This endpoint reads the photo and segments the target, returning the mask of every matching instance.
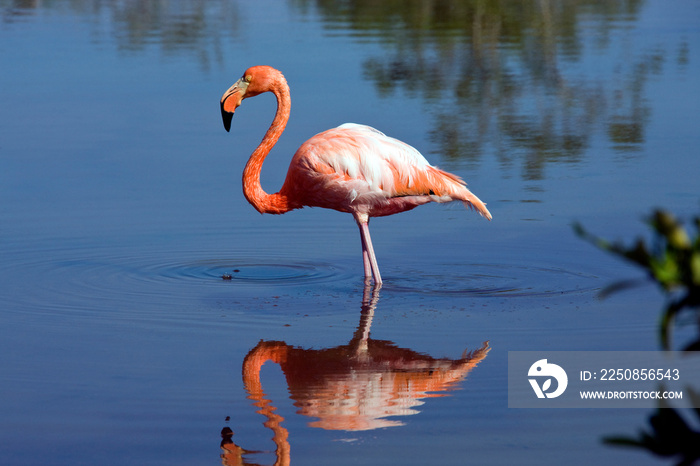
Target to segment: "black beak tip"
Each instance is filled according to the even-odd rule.
[[[229,132],[230,130],[233,113],[224,110],[223,102],[222,101],[221,108],[221,112],[223,124],[226,131]]]

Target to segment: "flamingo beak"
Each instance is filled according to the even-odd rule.
[[[245,97],[245,94],[249,83],[243,78],[241,78],[224,93],[220,102],[222,118],[224,126],[227,132],[230,131],[230,128],[233,115],[235,111]]]

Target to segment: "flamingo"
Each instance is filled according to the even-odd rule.
[[[260,177],[263,162],[284,131],[289,118],[291,105],[289,85],[281,72],[269,66],[254,66],[246,70],[242,77],[223,94],[220,103],[224,128],[229,131],[234,113],[244,99],[271,91],[277,99],[277,109],[273,120],[258,147],[254,150],[245,167],[242,179],[244,197],[261,213],[280,214],[305,207],[322,207],[352,214],[360,230],[365,280],[369,283],[373,277],[376,286],[381,286],[382,282],[370,235],[368,224],[370,218],[390,215],[409,210],[426,203],[460,201],[490,221],[492,216],[482,201],[468,190],[464,181],[459,177],[430,165],[418,150],[369,126],[350,123],[319,133],[303,143],[293,156],[284,182],[279,192],[270,195],[261,188]]]

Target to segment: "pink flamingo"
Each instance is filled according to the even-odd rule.
[[[314,136],[302,144],[293,156],[283,185],[278,193],[268,194],[261,188],[260,175],[264,160],[283,132],[289,119],[291,104],[289,87],[281,72],[268,66],[256,66],[248,69],[240,79],[223,94],[220,104],[224,127],[229,132],[233,114],[244,98],[252,97],[265,92],[272,92],[277,98],[277,109],[274,119],[259,145],[251,155],[244,169],[242,182],[245,198],[261,213],[280,214],[307,206],[328,208],[352,214],[360,229],[365,278],[369,281],[373,277],[376,285],[381,285],[382,281],[371,240],[368,225],[370,217],[386,216],[409,210],[429,202],[447,202],[459,200],[489,220],[492,218],[484,203],[467,189],[466,183],[457,176],[434,167],[414,148],[369,126],[347,123]]]

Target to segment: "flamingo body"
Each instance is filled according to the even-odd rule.
[[[490,220],[491,215],[482,201],[468,190],[465,183],[457,176],[434,167],[413,147],[368,126],[350,123],[319,133],[303,143],[293,156],[283,186],[277,194],[267,194],[261,189],[260,176],[263,161],[282,133],[288,120],[291,105],[288,85],[280,72],[271,67],[260,66],[249,68],[241,79],[228,90],[221,99],[221,109],[225,127],[229,129],[232,115],[243,99],[269,91],[276,95],[278,103],[277,113],[260,146],[253,152],[244,170],[243,185],[244,195],[259,212],[278,214],[307,206],[332,209],[353,214],[361,233],[365,277],[382,284],[368,229],[369,218],[390,215],[409,210],[426,203],[460,201]]]
[[[408,210],[429,202],[447,202],[462,199],[469,207],[474,206],[486,216],[491,217],[482,202],[467,190],[464,183],[457,177],[433,167],[416,149],[369,126],[348,123],[316,135],[303,144],[293,157],[282,191],[292,193],[294,198],[300,200],[302,205],[320,207],[373,217],[390,215]]]

